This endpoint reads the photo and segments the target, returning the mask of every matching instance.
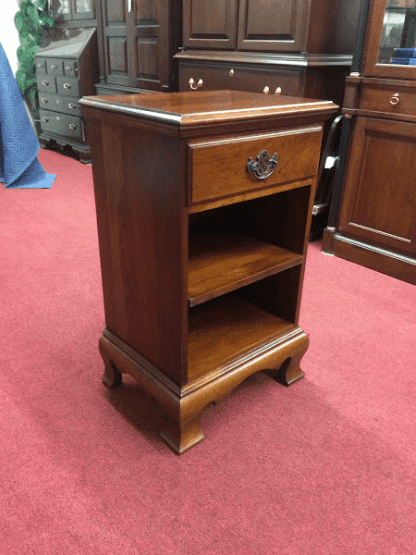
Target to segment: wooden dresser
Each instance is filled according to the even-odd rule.
[[[130,374],[163,408],[168,418],[160,436],[177,453],[182,453],[203,439],[199,421],[202,410],[211,402],[219,402],[250,374],[265,369],[286,385],[304,376],[299,363],[308,346],[308,337],[298,324],[303,277],[317,170],[324,122],[338,109],[331,101],[319,101],[234,91],[208,91],[195,95],[191,92],[89,97],[80,100],[91,146],[105,308],[106,325],[99,343],[105,366],[104,382],[112,388],[120,384],[122,373]]]
[[[84,95],[95,94],[95,87],[98,77],[98,61],[97,38],[95,29],[72,28],[54,30],[54,40],[46,47],[41,49],[36,56],[36,71],[39,94],[40,118],[40,123],[42,131],[39,138],[40,143],[44,148],[52,141],[61,146],[70,146],[77,154],[81,162],[88,163],[90,159],[89,146],[86,142],[80,108],[78,101]]]
[[[416,285],[416,65],[412,65],[412,58],[402,57],[405,52],[413,55],[416,62],[416,0],[403,0],[396,2],[385,0],[370,0],[363,57],[360,72],[348,76],[343,112],[351,127],[351,132],[339,203],[330,207],[335,219],[324,232],[323,250]]]

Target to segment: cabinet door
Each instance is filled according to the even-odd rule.
[[[170,51],[169,40],[169,15],[171,3],[167,0],[132,0],[132,9],[131,20],[128,20],[128,32],[131,63],[131,86],[151,90],[160,90],[163,85],[169,88],[169,55]]]
[[[350,158],[345,183],[339,226],[340,230],[372,244],[408,252],[416,253],[416,124],[361,117],[357,118],[350,150]]]
[[[183,30],[184,46],[191,48],[222,49],[236,49],[237,4],[237,0],[184,0],[183,11]]]
[[[130,85],[129,70],[129,56],[127,34],[127,12],[129,0],[102,0],[103,12],[104,41],[105,59],[105,67],[106,81],[111,84],[128,86]]]
[[[240,8],[238,30],[238,50],[269,51],[304,51],[305,35],[305,26],[308,0],[287,0],[283,2],[279,0],[240,0]]]

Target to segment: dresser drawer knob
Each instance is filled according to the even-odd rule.
[[[235,72],[234,73],[234,69],[230,69],[229,73],[230,77],[233,77]]]
[[[264,95],[265,94],[269,94],[270,90],[268,86],[265,86],[263,90]]]
[[[69,83],[64,83],[63,86],[63,88],[67,90],[71,88],[71,84]]]
[[[75,130],[77,128],[77,124],[75,123],[71,123],[70,122],[69,127],[71,130]]]
[[[282,90],[281,87],[277,87],[275,91],[275,94],[281,94]]]
[[[398,93],[394,93],[390,100],[390,104],[395,105],[397,105],[398,104],[400,100],[399,95]]]
[[[189,85],[192,90],[197,90],[198,88],[202,88],[203,84],[203,80],[201,79],[198,80],[197,84],[195,84],[195,81],[192,77],[189,81]]]
[[[40,99],[42,103],[48,103],[48,98],[43,97]]]
[[[256,157],[256,163],[250,156],[247,164],[246,169],[255,179],[259,180],[263,180],[270,176],[275,170],[277,166],[278,162],[277,153],[274,153],[271,158],[270,155],[265,149]]]

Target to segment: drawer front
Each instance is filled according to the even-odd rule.
[[[66,77],[57,77],[56,81],[57,81],[57,89],[58,94],[61,94],[67,96],[75,97],[80,96],[80,84],[79,79],[75,78],[70,78]]]
[[[40,108],[47,110],[49,110],[71,115],[81,116],[81,111],[80,106],[77,98],[72,98],[44,93],[39,95],[39,100]]]
[[[192,204],[245,193],[289,182],[316,176],[321,142],[321,127],[312,127],[304,129],[285,131],[275,133],[202,142],[192,141],[188,144],[188,203]],[[275,153],[278,161],[275,168],[269,165]],[[251,158],[252,164],[258,163],[251,173],[247,168]],[[264,153],[257,162],[257,158],[265,151],[269,155],[270,161]],[[263,179],[261,175],[268,175]]]
[[[292,71],[281,69],[268,69],[252,67],[250,68],[227,64],[215,66],[209,65],[181,63],[180,67],[179,86],[179,91],[200,90],[239,90],[251,92],[265,92],[265,88],[269,93],[273,93],[279,88],[281,93],[288,96],[300,96],[300,89],[302,82],[302,71]]]
[[[39,74],[41,75],[37,75],[37,82],[39,91],[42,91],[51,93],[55,93],[56,91],[56,83],[55,78],[54,76]]]
[[[40,110],[40,120],[42,129],[53,133],[82,140],[82,127],[81,118],[44,110]]]
[[[77,77],[78,75],[78,65],[76,61],[70,60],[64,60],[63,64],[64,66],[64,75],[70,77]]]
[[[42,73],[42,74],[46,73],[46,60],[41,58],[36,58],[35,66],[37,74]]]
[[[416,92],[416,88],[408,87],[399,87],[391,88],[364,86],[361,93],[360,108],[364,110],[394,114],[409,115],[416,116],[416,104],[415,100]]]
[[[58,59],[51,59],[46,61],[47,73],[50,75],[63,75],[63,64],[62,60]]]

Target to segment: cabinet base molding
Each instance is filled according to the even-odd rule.
[[[39,142],[41,147],[45,149],[49,147],[56,146],[62,149],[69,147],[77,156],[80,162],[86,164],[91,164],[91,150],[89,145],[85,143],[82,143],[68,137],[63,140],[63,137],[56,134],[43,131],[39,137]]]
[[[416,285],[416,259],[409,256],[369,244],[347,236],[335,231],[335,228],[327,228],[324,232],[322,249],[324,253],[334,255],[349,261],[412,284]]]
[[[294,325],[289,332],[230,362],[203,377],[181,386],[172,380],[128,345],[109,329],[105,328],[99,342],[99,349],[105,365],[103,381],[109,388],[114,388],[122,383],[122,374],[129,374],[148,395],[155,399],[166,415],[166,421],[160,434],[165,443],[177,454],[181,454],[201,441],[204,437],[200,424],[200,417],[206,406],[211,403],[218,404],[249,376],[261,370],[266,370],[268,374],[281,383],[288,386],[304,376],[303,372],[300,368],[300,362],[308,347],[309,338],[299,326]]]

